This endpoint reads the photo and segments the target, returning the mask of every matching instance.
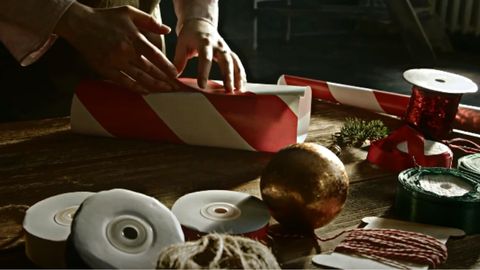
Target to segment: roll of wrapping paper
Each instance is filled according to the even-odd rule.
[[[457,166],[460,170],[475,174],[475,176],[480,182],[480,153],[476,154],[474,154],[468,155],[463,157],[458,160],[458,166]]]
[[[65,268],[66,264],[65,260],[66,244],[67,239],[70,233],[70,224],[77,209],[83,201],[94,193],[90,192],[70,192],[50,197],[38,202],[29,208],[25,215],[23,226],[25,233],[25,248],[27,257],[35,264],[43,268]]]
[[[387,114],[403,118],[405,117],[411,96],[366,88],[324,81],[289,75],[282,75],[277,82],[280,84],[306,86],[310,86],[312,90],[312,97],[332,102]],[[453,121],[453,128],[470,132],[480,133],[480,107],[466,105],[460,104]],[[471,88],[469,89],[473,92],[477,90],[476,84],[467,79]]]
[[[415,222],[439,225],[458,228],[464,230],[467,234],[480,233],[480,183],[471,177],[471,175],[456,169],[434,168],[412,168],[404,171],[399,174],[395,204],[395,212],[401,217]]]
[[[208,233],[223,233],[243,236],[262,241],[266,240],[268,225],[270,218],[269,210],[265,204],[260,199],[245,193],[223,190],[208,190],[188,194],[183,196],[176,201],[172,207],[172,211],[182,225],[187,240],[194,240]]]

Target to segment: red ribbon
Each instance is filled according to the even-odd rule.
[[[428,167],[444,167],[451,168],[453,157],[450,152],[447,152],[435,155],[424,155],[424,147],[425,139],[419,132],[407,125],[406,125],[391,133],[388,137],[372,142],[367,157],[368,161],[381,167],[393,171],[398,172],[408,168],[419,166]],[[404,153],[397,148],[398,144],[404,141],[407,141],[408,153]]]
[[[468,154],[480,153],[480,145],[475,143],[474,142],[467,139],[459,138],[454,138],[454,139],[442,141],[451,148],[458,149]]]

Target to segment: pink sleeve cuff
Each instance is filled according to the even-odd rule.
[[[53,44],[57,37],[53,32],[58,22],[65,12],[75,0],[49,0],[45,1],[33,0],[3,0],[0,4],[0,9],[4,9],[0,13],[0,17],[3,17],[0,23],[0,40],[17,60],[23,66],[27,66],[38,60]]]
[[[193,19],[197,19],[205,21],[211,24],[215,27],[219,26],[218,25],[218,0],[174,0],[175,12],[177,16],[177,23],[176,30],[177,34],[179,34],[185,22]]]

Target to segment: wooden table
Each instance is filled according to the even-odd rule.
[[[0,124],[0,267],[34,267],[24,255],[24,246],[21,237],[22,205],[31,205],[40,200],[60,193],[76,191],[97,191],[115,188],[126,188],[156,197],[169,208],[178,197],[190,192],[209,189],[226,189],[246,192],[259,197],[259,176],[272,154],[224,149],[166,144],[151,142],[94,137],[79,135],[71,133],[68,117],[37,121]],[[364,149],[351,148],[343,150],[340,157],[346,166],[351,182],[348,198],[344,210],[332,223],[316,231],[317,235],[322,236],[335,231],[359,225],[364,216],[392,216],[391,206],[395,196],[396,175],[377,168],[365,161],[366,153]],[[329,145],[332,134],[339,130],[346,117],[356,116],[366,119],[380,119],[391,128],[399,127],[402,123],[396,119],[348,107],[315,101],[312,108],[312,118],[309,132],[308,141]],[[310,258],[315,253],[314,242],[310,239],[276,239],[272,240],[272,250],[284,268],[312,268]],[[458,239],[453,239],[448,242],[449,258],[444,268],[480,268],[480,235],[473,235]]]

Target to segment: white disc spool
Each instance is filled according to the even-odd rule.
[[[478,86],[471,80],[463,76],[456,74],[448,72],[432,69],[410,69],[403,73],[405,80],[412,84],[428,90],[436,91],[444,93],[454,94],[473,93],[478,90]]]
[[[176,201],[172,207],[172,211],[183,226],[201,233],[224,233],[236,235],[249,233],[257,231],[267,226],[270,219],[269,211],[266,205],[259,199],[248,194],[233,191],[221,190],[210,190],[191,193],[183,196]]]
[[[442,143],[430,140],[424,140],[424,155],[427,156],[432,156],[447,153],[448,155],[453,157],[453,154],[450,148],[446,145]],[[397,145],[397,149],[402,152],[404,153],[408,153],[408,143],[407,141],[403,141]]]
[[[452,175],[431,174],[433,175],[422,175],[421,179],[418,180],[420,187],[427,191],[435,194],[439,196],[448,197],[458,197],[463,196],[469,192],[473,191],[473,187],[469,184],[460,178]]]
[[[183,242],[184,237],[180,224],[170,210],[156,199],[137,192],[121,189],[115,189],[107,191],[100,192],[84,201],[72,224],[72,245],[76,253],[86,265],[92,268],[132,268],[155,269],[160,251],[166,246]]]
[[[476,153],[478,154],[474,154],[468,155],[463,157],[458,160],[458,168],[461,170],[465,170],[471,173],[475,174],[480,175],[480,153]]]
[[[92,192],[73,192],[71,193],[66,193],[47,198],[36,203],[27,210],[25,216],[23,223],[23,227],[25,232],[25,247],[27,257],[35,264],[43,268],[66,268],[65,260],[66,244],[67,239],[70,233],[70,226],[74,215],[78,207],[85,199],[93,194]]]

